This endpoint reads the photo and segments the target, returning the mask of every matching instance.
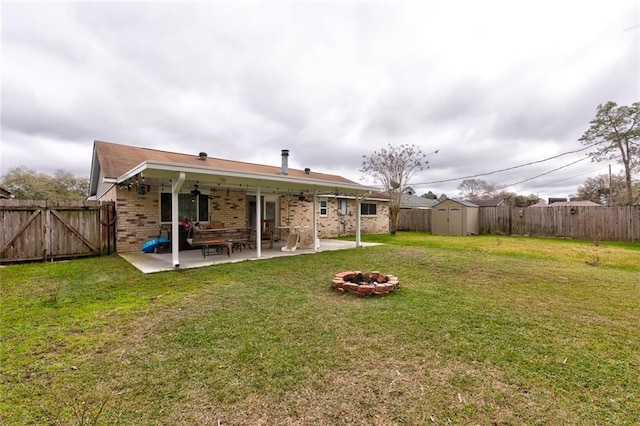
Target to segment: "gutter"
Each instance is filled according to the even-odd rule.
[[[255,185],[260,185],[265,181],[277,183],[299,185],[308,187],[313,186],[328,188],[336,188],[353,191],[360,194],[370,193],[378,188],[368,187],[355,183],[351,184],[347,183],[308,178],[299,178],[286,175],[278,175],[262,173],[252,173],[240,172],[228,169],[220,169],[208,167],[202,167],[154,161],[145,161],[116,179],[117,183],[126,181],[147,170],[156,170],[166,172],[179,172],[233,178],[249,180],[255,181]]]

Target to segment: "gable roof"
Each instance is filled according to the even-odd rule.
[[[478,200],[472,200],[474,201],[468,200],[468,201],[480,207],[496,207],[505,204],[504,200],[500,199],[482,199]]]
[[[231,170],[238,172],[269,174],[281,176],[281,167],[271,166],[210,157],[206,157],[206,160],[201,160],[199,155],[177,153],[100,141],[94,141],[94,147],[103,175],[108,178],[117,178],[141,163],[152,160],[167,163],[190,165],[196,167],[208,167],[212,169]],[[307,178],[312,174],[314,178],[330,181],[355,184],[356,183],[340,176],[315,172],[307,174],[302,170],[288,168],[288,176]]]
[[[142,173],[147,177],[159,179],[164,178],[169,179],[178,172],[189,173],[187,179],[205,181],[209,180],[219,185],[223,183],[227,186],[257,184],[267,185],[287,184],[289,189],[313,188],[322,191],[340,190],[358,194],[368,193],[375,190],[340,176],[310,171],[289,168],[286,175],[282,173],[282,167],[271,166],[204,156],[178,153],[125,145],[102,141],[94,141],[94,146],[90,182],[90,195],[96,195],[101,183],[119,184]]]
[[[586,200],[577,200],[575,201],[562,201],[554,202],[550,204],[546,204],[543,202],[536,203],[528,207],[563,207],[572,206],[579,207],[577,206],[594,207],[602,207],[602,205]]]
[[[400,208],[417,209],[430,209],[436,204],[437,200],[435,200],[415,195],[411,195],[406,193],[401,194]]]
[[[11,194],[12,195],[10,191],[5,189],[5,188],[0,187],[0,198],[5,198],[7,199],[11,198]]]

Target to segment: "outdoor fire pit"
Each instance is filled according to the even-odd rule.
[[[341,292],[348,292],[358,296],[383,295],[396,291],[399,287],[399,282],[397,277],[387,274],[383,274],[377,271],[368,272],[352,271],[344,271],[335,275],[331,283],[332,287]]]

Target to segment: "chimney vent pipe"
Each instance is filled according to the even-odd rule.
[[[289,150],[287,149],[282,149],[281,151],[282,163],[282,167],[281,171],[282,175],[288,175],[288,162]]]
[[[200,152],[199,155],[199,159],[204,161],[205,160],[207,159],[207,153],[205,152]]]

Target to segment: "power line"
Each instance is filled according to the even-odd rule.
[[[514,183],[507,185],[501,187],[503,188],[507,188],[513,186],[532,180],[546,175],[565,168],[575,164],[579,162],[583,161],[589,157],[585,157],[580,159],[551,170],[529,178]]]
[[[595,143],[576,150],[570,151],[555,155],[547,158],[526,163],[519,165],[497,170],[489,172],[455,178],[434,181],[418,183],[414,183],[413,186],[420,185],[429,185],[433,184],[450,182],[455,181],[490,175],[520,168],[535,164],[541,163],[567,155],[583,151],[595,145]],[[582,158],[586,159],[587,157]]]
[[[577,175],[575,175],[565,178],[545,183],[548,185],[557,183],[577,178],[583,176],[596,173],[599,171],[591,170]],[[607,169],[606,167],[599,170],[600,171],[606,171]]]

